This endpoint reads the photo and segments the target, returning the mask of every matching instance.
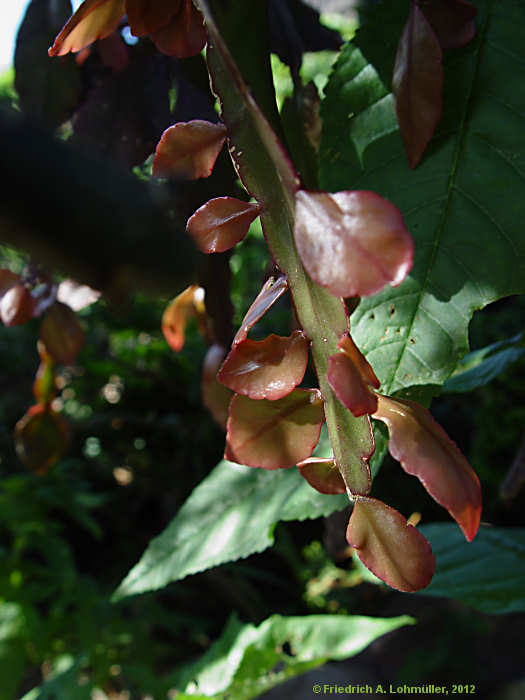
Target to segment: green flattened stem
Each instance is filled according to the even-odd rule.
[[[375,446],[368,416],[356,418],[337,399],[326,379],[329,357],[337,351],[337,343],[349,327],[342,299],[332,296],[309,278],[297,254],[293,237],[295,195],[300,185],[295,171],[269,122],[276,124],[274,111],[270,112],[272,84],[268,67],[268,53],[264,43],[264,1],[248,10],[237,2],[234,9],[225,9],[224,2],[198,0],[197,4],[203,13],[209,37],[207,59],[213,90],[220,100],[222,118],[228,129],[230,152],[239,175],[247,190],[261,204],[261,221],[266,240],[276,263],[287,278],[297,316],[304,331],[312,343],[312,355],[323,397],[327,425],[335,459],[343,477],[349,496],[354,494],[365,495],[370,491],[371,482],[368,460]],[[242,43],[247,31],[253,38],[249,56],[244,55]],[[266,115],[258,106],[265,105]]]

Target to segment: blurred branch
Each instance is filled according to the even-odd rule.
[[[50,270],[60,272],[103,292],[110,298],[119,299],[132,290],[173,296],[194,280],[196,255],[192,243],[185,232],[185,217],[177,216],[176,201],[167,198],[161,187],[153,188],[106,160],[53,137],[42,129],[31,124],[13,111],[0,111],[0,137],[2,144],[0,166],[3,172],[3,184],[0,196],[0,242],[27,253]],[[175,212],[167,210],[175,203]]]

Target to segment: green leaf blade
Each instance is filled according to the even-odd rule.
[[[421,165],[411,172],[404,161],[403,148],[387,88],[356,47],[346,46],[327,85],[327,97],[323,105],[324,129],[321,150],[321,185],[329,189],[373,189],[399,207],[414,238],[416,253],[412,274],[399,288],[386,290],[361,302],[351,319],[354,337],[378,374],[388,393],[420,384],[442,384],[468,349],[467,330],[472,313],[498,298],[523,291],[525,246],[520,223],[525,213],[523,198],[525,151],[523,80],[525,76],[525,50],[512,21],[523,27],[525,8],[510,0],[500,3],[480,2],[478,36],[469,47],[450,56],[445,65],[444,117]],[[365,94],[361,84],[364,74],[375,87]],[[345,119],[348,125],[344,133],[333,137]],[[376,111],[382,115],[377,124],[369,118]],[[374,39],[368,35],[362,49]]]
[[[297,468],[270,471],[242,466],[223,460],[194,491],[165,530],[149,544],[143,555],[114,593],[113,600],[119,600],[127,596],[161,588],[172,582],[230,561],[234,561],[264,550],[273,544],[273,529],[278,520],[301,520],[326,516],[348,505],[347,495],[324,495],[317,492],[302,478]],[[329,446],[326,437],[322,437],[316,453],[328,456]]]
[[[258,626],[244,625],[234,617],[229,620],[221,637],[193,666],[183,671],[176,683],[186,691],[180,698],[218,698],[231,697],[240,700],[248,700],[255,697],[288,679],[317,667],[329,660],[340,660],[356,655],[378,637],[406,625],[415,623],[411,617],[404,616],[385,619],[359,616],[325,615],[313,615],[298,617],[285,617],[273,614]],[[285,644],[289,645],[293,655],[288,654],[282,649]]]
[[[476,609],[489,614],[502,614],[524,612],[523,582],[525,575],[525,528],[504,529],[486,526],[481,527],[477,536],[471,543],[466,543],[460,531],[454,524],[432,524],[422,527],[421,531],[430,542],[437,561],[436,573],[429,587],[421,595],[446,596],[461,600]]]

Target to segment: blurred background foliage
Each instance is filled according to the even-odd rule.
[[[492,617],[476,613],[461,603],[408,596],[363,582],[361,570],[344,553],[344,517],[277,525],[275,546],[266,552],[174,583],[163,590],[111,604],[108,598],[154,536],[161,532],[194,488],[223,456],[224,436],[200,402],[200,374],[205,347],[194,323],[190,323],[185,347],[178,355],[169,349],[160,330],[162,313],[169,299],[135,295],[117,307],[102,300],[79,313],[87,340],[74,366],[60,370],[58,403],[74,430],[69,454],[42,477],[28,472],[15,455],[13,429],[31,401],[31,387],[38,364],[36,348],[38,321],[0,331],[0,700],[14,700],[47,680],[30,698],[173,698],[174,670],[199,657],[219,635],[233,610],[245,621],[258,623],[272,614],[345,613],[386,616],[408,612],[419,620],[418,627],[393,633],[360,655],[361,668],[370,669],[379,680],[406,682],[478,681],[478,697],[504,696],[506,684],[521,677],[518,660],[525,630],[524,615]],[[487,385],[467,394],[445,394],[433,404],[434,414],[476,467],[483,485],[484,519],[495,525],[523,526],[524,491],[507,505],[499,498],[498,490],[520,446],[525,422],[525,362],[519,361]],[[269,262],[260,228],[256,222],[244,242],[235,249],[230,260],[235,327],[259,290]],[[472,349],[510,337],[523,329],[524,299],[511,297],[476,314],[470,328]],[[416,479],[402,478],[387,456],[375,494],[403,512],[410,513],[414,503],[423,504],[422,522],[445,520],[447,515],[426,496]],[[333,50],[305,54],[301,75],[322,89],[335,56]],[[285,303],[279,303],[256,328],[258,334],[290,332],[291,312]],[[272,60],[279,104],[291,91],[290,71],[275,55]],[[0,103],[16,105],[13,70],[0,77]],[[18,271],[26,261],[12,249],[0,247],[0,266]],[[355,19],[330,14],[326,21],[348,38],[355,27]]]

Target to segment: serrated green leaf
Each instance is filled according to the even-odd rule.
[[[273,529],[278,520],[300,520],[322,517],[345,507],[349,503],[346,496],[323,495],[312,489],[295,468],[270,471],[242,466],[222,460],[194,491],[165,530],[156,538],[151,541],[142,557],[120,585],[114,595],[114,601],[131,595],[161,588],[171,582],[224,563],[237,560],[264,550],[273,544]],[[327,456],[331,453],[325,431],[315,454]]]
[[[512,338],[492,344],[484,348],[471,352],[462,359],[449,379],[443,384],[443,392],[450,393],[467,392],[486,384],[503,372],[510,365],[522,358],[525,354],[525,347],[523,347],[523,334],[521,333]]]
[[[525,611],[525,599],[523,593],[523,582],[525,578],[525,528],[506,529],[482,526],[473,542],[467,543],[459,529],[455,525],[446,523],[423,526],[420,530],[430,542],[437,561],[436,573],[430,585],[420,594],[451,597],[462,601],[483,612],[491,614],[501,614]]]
[[[301,617],[285,617],[273,615],[258,626],[244,625],[234,617],[230,619],[220,639],[190,668],[185,670],[177,680],[177,686],[186,689],[178,698],[218,698],[230,697],[239,700],[249,700],[292,677],[319,666],[329,660],[343,659],[357,654],[377,638],[393,630],[415,622],[408,616],[385,619],[356,616],[328,615],[313,615]],[[290,647],[291,655],[282,649],[286,644]]]
[[[344,48],[326,88],[326,98],[322,106],[323,126],[320,185],[332,191],[344,189],[372,189],[399,206],[415,242],[416,256],[410,277],[398,288],[390,288],[361,302],[351,319],[352,335],[373,366],[387,393],[418,385],[444,383],[468,348],[467,329],[472,312],[503,296],[522,292],[525,278],[525,241],[522,231],[525,203],[522,195],[525,177],[525,98],[522,86],[525,75],[525,47],[520,33],[525,21],[525,5],[515,0],[479,0],[478,6],[478,30],[476,39],[463,50],[453,52],[445,62],[444,116],[423,160],[414,171],[408,170],[395,118],[391,93],[359,49],[349,45]],[[361,34],[360,45],[368,55],[374,55],[373,43],[382,41],[369,32]],[[388,60],[381,57],[380,68],[383,73]]]
[[[430,543],[436,559],[436,570],[430,585],[417,595],[455,598],[482,612],[489,614],[505,614],[525,611],[525,599],[523,595],[523,582],[525,578],[525,528],[510,529],[481,526],[475,539],[469,544],[458,527],[451,523],[435,523],[418,528]],[[380,585],[384,585],[382,581],[369,572],[356,557],[355,563],[366,581]]]

